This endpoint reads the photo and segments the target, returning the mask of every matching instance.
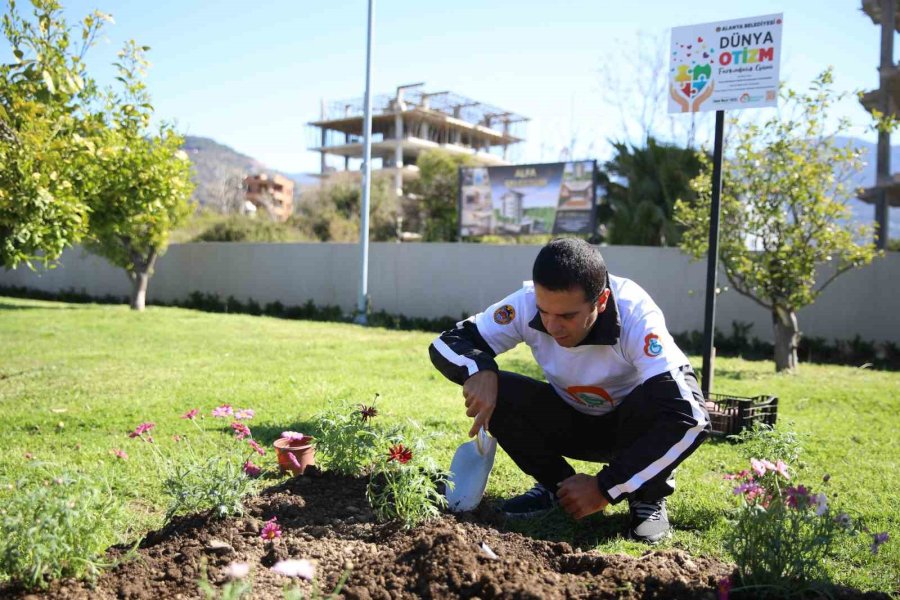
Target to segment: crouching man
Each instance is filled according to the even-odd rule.
[[[655,544],[670,533],[664,499],[674,491],[673,470],[701,444],[709,433],[709,419],[692,369],[667,330],[661,311],[642,288],[628,279],[609,275],[601,254],[594,247],[579,239],[556,239],[541,249],[533,265],[533,282],[439,336],[429,348],[432,362],[447,378],[462,385],[467,415],[475,418],[469,436],[474,436],[482,426],[489,431],[521,470],[536,480],[534,488],[503,503],[501,510],[511,518],[540,515],[559,505],[577,520],[607,507],[627,499],[630,509],[629,538]],[[500,370],[493,358],[522,342],[527,343],[547,382]],[[596,475],[577,474],[565,458],[607,463]]]

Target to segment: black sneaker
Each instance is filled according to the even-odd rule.
[[[655,544],[670,535],[670,527],[667,515],[665,497],[655,501],[629,500],[630,516],[630,521],[628,535],[629,539]]]
[[[500,509],[507,517],[516,518],[527,518],[541,515],[546,513],[558,506],[559,502],[556,494],[545,487],[538,482],[532,489],[522,494],[509,499],[503,503]]]

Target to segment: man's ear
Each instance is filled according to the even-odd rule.
[[[598,314],[603,312],[606,310],[607,302],[611,292],[609,288],[606,288],[599,296],[597,302],[597,308]]]

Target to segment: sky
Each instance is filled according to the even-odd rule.
[[[373,94],[392,93],[398,85],[425,82],[429,91],[449,90],[529,117],[525,139],[510,157],[519,162],[555,161],[567,145],[575,158],[609,158],[611,140],[640,141],[635,117],[644,100],[634,87],[646,78],[648,60],[668,54],[668,34],[670,27],[777,13],[784,13],[782,80],[801,88],[828,65],[834,66],[836,88],[851,91],[878,87],[879,29],[860,9],[861,2],[848,0],[758,0],[747,2],[647,0],[624,2],[601,0],[513,0],[436,2],[429,0],[381,0],[375,3],[373,58]],[[256,2],[170,0],[62,0],[70,23],[96,9],[112,14],[115,20],[87,57],[90,70],[101,83],[112,83],[114,55],[128,38],[151,47],[147,81],[158,120],[174,121],[181,134],[209,137],[285,173],[318,172],[319,155],[307,150],[316,140],[307,123],[320,117],[321,102],[362,97],[365,89],[366,0],[260,0]],[[853,97],[841,104],[835,116],[847,116],[854,125],[843,134],[875,141],[868,116]],[[658,112],[661,134],[688,127],[688,116],[666,117],[665,97],[649,108]],[[696,122],[696,137],[701,142],[710,137],[713,121],[707,116]],[[769,109],[750,109],[748,118],[763,117]]]

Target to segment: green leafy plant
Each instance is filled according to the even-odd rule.
[[[95,579],[102,567],[108,566],[103,557],[105,549],[112,543],[119,541],[119,534],[125,529],[126,515],[124,505],[118,496],[113,493],[108,482],[69,474],[54,475],[43,467],[18,481],[4,486],[0,495],[0,572],[29,588],[45,588],[48,581],[65,577]]]
[[[254,417],[253,409],[236,410],[226,404],[213,409],[212,415],[217,418],[234,418],[230,427],[234,435],[223,441],[223,436],[212,436],[197,423],[198,409],[193,409],[181,416],[193,424],[203,441],[202,448],[213,450],[202,455],[198,453],[189,435],[174,435],[174,445],[157,444],[151,433],[156,424],[146,422],[141,424],[128,436],[145,442],[155,458],[157,467],[163,482],[163,491],[169,499],[165,517],[166,522],[177,515],[209,510],[216,516],[221,518],[243,514],[243,498],[257,490],[255,480],[263,471],[250,460],[253,454],[265,455],[265,450],[252,437],[251,429],[242,421]]]
[[[740,444],[741,454],[748,460],[754,457],[763,456],[770,457],[771,460],[781,460],[787,463],[796,463],[802,452],[802,446],[799,434],[788,427],[777,427],[754,421],[752,428],[745,429],[736,435],[727,436],[729,439]]]
[[[240,464],[231,457],[212,456],[201,462],[175,463],[163,483],[163,487],[170,500],[166,515],[166,521],[179,514],[188,514],[211,509],[217,517],[235,516],[243,514],[243,498],[255,491],[255,484],[243,471]]]
[[[367,498],[378,520],[383,521],[399,519],[407,529],[438,516],[442,508],[446,507],[446,499],[440,491],[449,482],[449,473],[439,468],[434,460],[424,454],[423,444],[418,442],[414,450],[401,443],[400,436],[394,436],[390,448],[379,456],[366,491]]]
[[[361,405],[352,405],[329,411],[318,416],[315,423],[317,460],[327,469],[343,475],[359,475],[369,468],[374,460],[380,434],[372,422],[373,417],[367,409],[374,408]]]
[[[737,564],[737,586],[733,590],[752,593],[754,597],[783,597],[824,590],[827,585],[826,561],[840,541],[867,529],[854,521],[845,513],[834,513],[824,492],[815,493],[804,485],[788,485],[790,475],[784,462],[752,458],[751,469],[724,476],[737,484],[732,493],[740,498],[740,505],[723,541]],[[873,553],[887,540],[887,534],[876,534],[871,549]]]

